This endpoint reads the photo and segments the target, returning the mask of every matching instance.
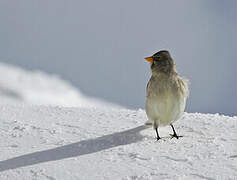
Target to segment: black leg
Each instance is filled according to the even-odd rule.
[[[157,137],[157,142],[160,138],[161,139],[158,133],[158,128],[155,128]]]
[[[180,138],[178,137],[184,137],[182,136],[178,136],[176,133],[174,128],[172,124],[170,124],[172,128],[174,134],[170,136],[172,137],[170,138],[174,138],[174,137],[178,139]]]

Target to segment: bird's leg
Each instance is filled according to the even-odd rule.
[[[170,134],[172,139],[173,137],[174,139],[174,137],[178,139],[180,138],[178,137],[184,137],[182,136],[178,136],[176,133],[174,128],[172,124],[170,124],[172,128],[174,134],[172,134],[174,135]]]
[[[157,137],[157,142],[160,138],[161,139],[158,133],[158,127],[155,128]]]

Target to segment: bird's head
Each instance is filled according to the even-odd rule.
[[[161,73],[169,74],[174,71],[175,71],[175,67],[174,62],[170,55],[170,53],[166,50],[162,50],[149,57],[144,58],[151,63],[151,67],[152,75],[155,75]]]

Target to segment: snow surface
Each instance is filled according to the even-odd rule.
[[[160,128],[161,140],[157,142],[155,139],[155,132],[151,127],[147,127],[142,124],[147,120],[144,110],[135,110],[100,108],[67,108],[40,106],[23,106],[5,105],[0,107],[1,118],[0,121],[0,140],[1,144],[0,165],[0,179],[41,179],[59,180],[72,179],[129,179],[127,180],[142,179],[218,179],[237,178],[237,139],[236,135],[237,121],[237,117],[229,117],[220,115],[192,113],[186,113],[175,125],[177,132],[185,137],[178,139],[170,139],[169,135],[172,131],[170,127]]]
[[[63,80],[57,75],[51,75],[41,71],[31,71],[27,70],[11,65],[0,63],[0,74],[1,72],[0,81],[0,93],[1,103],[9,104],[9,102],[16,103],[24,103],[38,105],[54,105],[68,107],[86,107],[109,106],[118,107],[120,106],[110,103],[106,102],[93,98],[87,97],[80,92],[77,88],[73,87],[70,83]]]
[[[155,132],[152,127],[143,125],[147,120],[144,110],[130,110],[99,102],[94,103],[90,98],[86,98],[70,85],[56,77],[51,77],[41,72],[33,73],[0,64],[0,72],[7,72],[0,80],[1,93],[0,100],[0,180],[76,180],[80,179],[85,180],[115,179],[126,180],[188,179],[237,179],[237,117],[231,117],[215,114],[185,113],[183,117],[174,124],[177,133],[185,137],[178,139],[171,139],[169,135],[173,132],[170,127],[163,127],[159,129],[162,140],[156,141]],[[64,107],[52,106],[53,103]],[[78,107],[66,107],[78,104]]]

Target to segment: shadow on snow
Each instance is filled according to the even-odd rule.
[[[138,127],[121,132],[111,134],[100,137],[93,139],[85,140],[67,145],[59,147],[52,149],[36,152],[20,156],[6,160],[0,162],[0,172],[3,171],[37,164],[47,162],[59,160],[67,158],[75,157],[87,154],[89,154],[104,150],[118,146],[125,145],[137,142],[143,139],[143,137],[140,132],[148,127],[143,125]]]

